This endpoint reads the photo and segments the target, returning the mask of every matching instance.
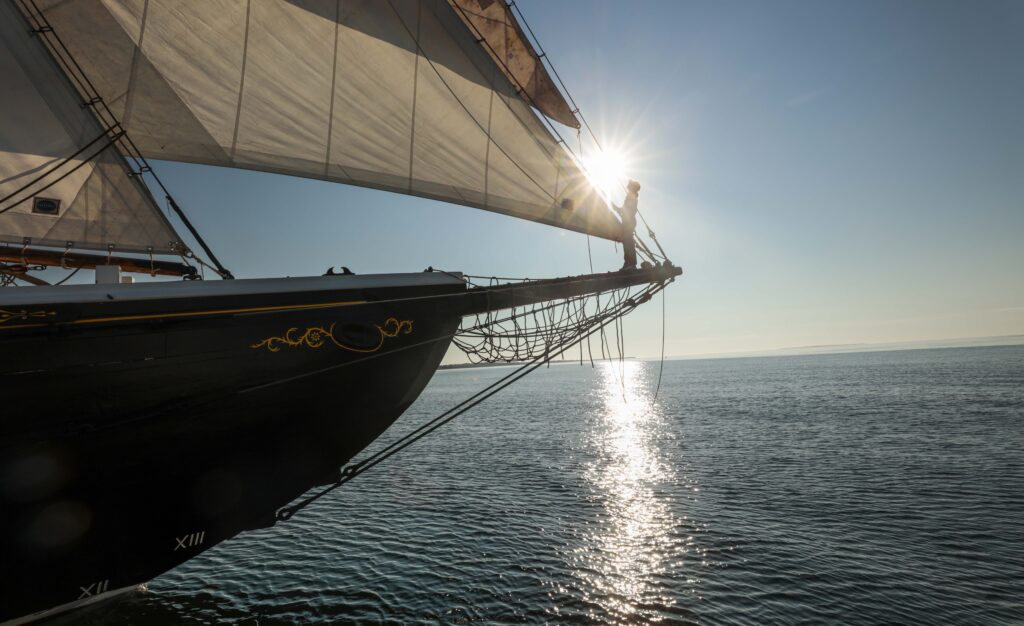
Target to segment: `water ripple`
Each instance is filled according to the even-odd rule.
[[[246,533],[150,583],[149,589],[89,619],[106,624],[474,623],[661,624],[1008,624],[1024,622],[1024,348],[987,348],[820,356],[669,362],[658,402],[651,400],[657,365],[634,361],[596,368],[556,365],[484,405],[279,527]],[[420,423],[504,373],[498,368],[442,372],[384,441]]]

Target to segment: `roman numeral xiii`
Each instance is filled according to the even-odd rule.
[[[175,551],[201,545],[205,538],[205,531],[198,531],[200,532],[191,533],[181,537],[175,537],[176,544],[173,551]]]
[[[109,587],[109,579],[91,583],[85,587],[79,587],[81,592],[78,599],[83,599],[106,592]]]

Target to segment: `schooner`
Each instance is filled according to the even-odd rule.
[[[453,341],[475,360],[541,363],[559,355],[650,298],[681,272],[638,238],[643,268],[537,281],[475,281],[457,272],[235,279],[161,182],[148,159],[237,168],[333,181],[464,205],[614,241],[633,240],[554,126],[580,127],[577,110],[562,93],[508,3],[492,0],[0,0],[0,284],[32,286],[0,289],[0,555],[0,621],[34,619],[128,590],[241,532],[288,518],[280,511],[312,487],[337,483],[340,468],[386,430],[419,395]],[[47,284],[44,267],[94,271],[92,284]],[[179,280],[130,281],[131,275],[175,277]]]

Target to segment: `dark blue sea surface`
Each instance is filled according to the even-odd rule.
[[[95,619],[114,624],[243,623],[396,623],[995,624],[1024,624],[1024,346],[666,362],[659,398],[653,399],[659,363],[638,361],[582,367],[564,363],[540,370],[433,435],[274,528],[243,534],[159,578]],[[440,371],[422,397],[377,445],[410,429],[508,372],[505,367]]]

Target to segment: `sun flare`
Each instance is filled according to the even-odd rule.
[[[627,156],[623,151],[608,149],[594,152],[583,157],[582,161],[587,177],[596,190],[608,201],[619,201],[624,192],[624,187],[628,179],[629,163]]]

